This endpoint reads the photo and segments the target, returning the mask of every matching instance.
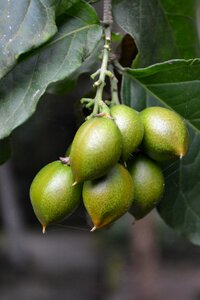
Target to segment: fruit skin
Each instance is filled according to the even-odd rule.
[[[35,177],[31,185],[30,190],[30,196],[32,205],[35,213],[38,219],[42,225],[44,229],[49,224],[63,220],[66,217],[72,214],[79,204],[81,199],[82,185],[71,186],[74,180],[72,172],[70,166],[64,164],[59,161],[54,161],[41,169]]]
[[[146,157],[140,154],[138,157],[131,161],[129,167],[129,171],[132,177],[134,184],[134,201],[130,209],[131,214],[137,219],[139,219],[143,217],[147,214],[154,208],[161,198],[164,192],[164,187],[165,183],[163,173],[161,168],[157,164],[157,163]]]
[[[91,181],[86,181],[83,186],[83,201],[87,211],[91,218],[95,229],[103,227],[111,223],[120,217],[129,210],[133,200],[133,196],[134,192],[133,183],[132,179],[128,171],[123,165],[117,164],[104,176],[98,179]]]
[[[74,176],[76,182],[83,182],[83,181],[95,179],[104,175],[116,164],[120,157],[122,148],[122,139],[121,134],[118,128],[113,120],[109,118],[105,117],[97,117],[88,120],[81,125],[76,134],[72,143],[70,155],[70,162]]]
[[[140,118],[140,116],[138,112],[132,108],[125,105],[116,105],[112,107],[110,111],[122,135],[122,141],[123,145],[122,152],[122,160],[125,161],[129,158],[130,158],[131,153],[135,151],[142,141],[144,133],[144,126]]]
[[[73,144],[70,144],[67,149],[65,155],[67,157],[71,156],[70,155],[71,149],[71,145]]]
[[[145,152],[152,158],[157,161],[161,161],[172,160],[183,157],[187,153],[189,142],[189,138],[187,129],[183,119],[176,113],[168,109],[160,107],[150,107],[143,110],[140,115],[144,125],[144,136],[142,146]]]

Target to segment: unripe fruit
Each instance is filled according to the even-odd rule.
[[[133,153],[140,144],[143,138],[144,131],[144,127],[142,121],[141,121],[139,113],[130,107],[129,107],[125,105],[116,105],[112,107],[110,111],[122,135],[122,145],[123,143],[122,152],[122,157],[123,161],[125,161],[129,158],[130,158],[131,153]]]
[[[104,176],[100,178],[93,181],[86,181],[83,186],[83,201],[87,211],[91,218],[94,225],[94,229],[103,227],[109,224],[114,221],[128,211],[132,203],[133,199],[133,182],[131,177],[128,171],[121,164],[117,164]]]
[[[129,167],[129,170],[133,180],[134,186],[134,201],[130,209],[131,214],[137,219],[139,219],[143,217],[153,209],[161,198],[164,192],[164,178],[163,173],[161,169],[155,162],[148,158],[140,154],[137,158],[132,161]]]
[[[64,164],[59,161],[54,161],[41,169],[34,179],[31,185],[30,190],[30,196],[32,205],[35,213],[43,228],[44,233],[46,226],[52,223],[57,222],[62,220],[66,217],[72,214],[79,204],[81,199],[82,185],[79,184],[75,186],[71,186],[74,180],[72,172],[70,166]]]
[[[121,134],[118,128],[113,120],[109,118],[103,117],[98,117],[87,120],[79,129],[76,134],[72,143],[70,155],[70,162],[74,176],[76,182],[80,182],[94,179],[100,177],[105,174],[116,164],[119,159],[121,154],[122,144],[122,139]]]
[[[71,145],[73,144],[70,144],[67,149],[65,155],[67,157],[71,156],[70,155],[71,149]]]
[[[152,158],[158,161],[172,160],[178,158],[182,158],[186,153],[188,148],[189,140],[188,132],[185,124],[182,118],[176,113],[168,109],[160,107],[150,107],[143,110],[140,115],[144,125],[144,136],[142,145],[145,152]]]

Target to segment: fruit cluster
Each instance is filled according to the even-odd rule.
[[[47,225],[62,220],[74,212],[82,199],[94,225],[92,230],[103,227],[113,222],[124,214],[129,211],[136,220],[142,218],[154,208],[164,193],[164,178],[162,170],[158,163],[182,158],[187,152],[189,142],[188,133],[184,122],[181,117],[171,110],[160,107],[154,107],[146,108],[140,113],[125,105],[115,105],[110,108],[109,114],[100,114],[85,121],[78,130],[70,147],[69,156],[49,164],[42,169],[33,180],[30,190],[30,196],[33,208],[37,217],[42,225],[44,232]]]

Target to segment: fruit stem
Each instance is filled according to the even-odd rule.
[[[98,114],[99,110],[99,107],[105,108],[103,107],[107,105],[102,101],[103,94],[103,90],[105,85],[105,81],[107,70],[108,65],[110,48],[111,38],[111,28],[112,27],[108,26],[104,28],[105,40],[105,42],[103,52],[103,57],[98,81],[96,81],[95,85],[97,86],[97,90],[95,98],[95,102],[93,111],[93,115],[94,115]],[[96,84],[99,83],[98,85]]]
[[[124,67],[116,60],[118,59],[114,59],[113,62],[114,67],[116,68],[119,73],[124,73],[125,69],[126,68],[122,68]]]
[[[111,29],[113,21],[112,16],[111,9],[112,11],[112,1],[110,0],[104,0],[104,11],[103,20],[102,24],[104,25],[104,44],[102,61],[100,69],[92,75],[92,78],[97,77],[95,76],[99,75],[98,80],[94,83],[94,87],[96,87],[97,88],[96,95],[94,99],[94,106],[92,114],[87,118],[90,118],[96,115],[100,112],[104,112],[109,115],[109,109],[108,107],[102,99],[103,97],[103,92],[105,84],[105,80],[106,76],[112,76],[111,72],[108,69],[108,65],[110,52],[111,40]]]
[[[111,72],[113,75],[114,76],[110,77],[111,89],[111,93],[112,97],[111,101],[110,106],[119,105],[120,103],[118,93],[118,81],[115,75],[114,74],[113,66],[110,66]]]

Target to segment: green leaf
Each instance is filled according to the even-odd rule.
[[[190,139],[190,148],[188,153],[184,159],[173,164],[166,167],[165,171],[165,175],[167,182],[165,190],[165,196],[160,203],[158,209],[159,213],[164,220],[168,224],[172,227],[180,234],[186,237],[195,244],[200,245],[200,187],[199,183],[200,181],[200,171],[199,173],[200,161],[199,149],[200,147],[200,134],[196,131],[189,127]]]
[[[198,36],[196,30],[196,21],[195,14],[197,10],[196,7],[196,0],[178,0],[174,1],[166,0],[136,0],[132,1],[128,0],[113,0],[113,12],[117,23],[121,26],[124,31],[128,33],[134,38],[139,51],[139,56],[134,63],[137,64],[141,67],[147,66],[159,62],[174,58],[184,58],[186,59],[196,57],[199,50],[199,45]]]
[[[58,95],[62,95],[67,93],[74,89],[76,87],[78,78],[83,74],[87,74],[85,73],[91,74],[95,72],[99,67],[100,62],[99,55],[100,54],[103,47],[103,40],[100,40],[99,42],[90,56],[89,59],[86,59],[79,68],[75,70],[75,72],[68,77],[63,80],[50,84],[47,89],[47,93],[55,94]],[[91,85],[90,90],[92,87],[92,83],[91,81]]]
[[[163,106],[174,110],[184,118],[188,127],[190,135],[190,145],[188,154],[181,160],[166,166],[165,172],[166,178],[166,190],[165,195],[159,207],[159,212],[162,218],[172,227],[178,232],[186,236],[193,242],[200,245],[200,171],[200,153],[199,155],[200,144],[200,59],[192,60],[173,60],[158,64],[142,69],[127,69],[125,73],[126,81],[125,79],[122,88],[122,98],[125,103],[139,110],[143,109],[147,106]]]
[[[54,1],[56,4],[56,16],[59,16],[65,13],[70,7],[78,2],[80,2],[80,0],[60,0],[58,1],[54,0]]]
[[[56,33],[57,29],[55,22],[55,17],[56,1],[50,0],[24,0],[16,2],[15,0],[9,0],[5,1],[0,1],[0,50],[1,54],[0,59],[0,78],[4,76],[16,63],[18,58],[21,54],[42,44],[45,42]]]
[[[86,0],[89,4],[93,4],[100,1],[101,0]]]
[[[96,47],[102,35],[102,30],[99,24],[99,20],[94,10],[87,4],[82,1],[71,7],[66,13],[65,16],[59,26],[58,32],[51,41],[36,51],[31,55],[27,56],[10,72],[0,81],[0,138],[7,136],[18,126],[28,119],[32,115],[36,108],[38,101],[50,84],[68,78],[81,66],[84,61],[88,59]]]

